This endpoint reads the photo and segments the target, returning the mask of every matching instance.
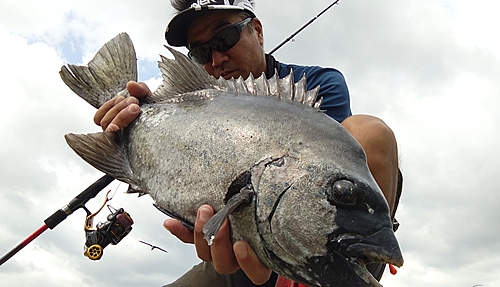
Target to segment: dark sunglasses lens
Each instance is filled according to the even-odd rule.
[[[244,22],[244,25],[240,27],[235,26],[231,26],[226,28],[222,30],[218,33],[208,42],[194,48],[189,51],[188,55],[191,59],[200,64],[206,64],[212,59],[211,48],[221,52],[225,52],[232,48],[240,39],[240,32],[243,26],[247,24],[249,20],[245,21],[245,20],[237,24]]]
[[[217,51],[224,52],[225,52],[232,48],[239,40],[240,39],[240,35],[236,27],[230,27],[223,30],[213,39],[212,43],[213,49],[214,47]]]
[[[189,57],[196,62],[200,64],[204,64],[208,62],[209,61],[211,57],[211,53],[210,48],[208,44],[204,44],[204,45],[199,46],[192,49],[188,54]]]

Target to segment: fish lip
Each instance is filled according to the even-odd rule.
[[[396,238],[391,228],[385,227],[369,236],[356,238],[351,236],[351,238],[345,237],[341,237],[338,242],[343,254],[349,257],[363,257],[369,260],[369,262],[376,262],[389,263],[399,267],[403,265],[404,261]]]
[[[359,243],[355,243],[348,247],[346,251],[350,258],[365,258],[369,261],[366,263],[388,263],[400,267],[402,266],[404,262],[401,254],[399,250],[388,250],[382,247],[369,244]]]
[[[363,281],[374,286],[382,286],[373,276],[366,267],[366,264],[371,263],[388,263],[400,267],[402,266],[404,262],[399,246],[391,228],[385,227],[368,236],[362,236],[354,234],[343,234],[337,239],[338,249],[337,251],[345,257],[351,268]]]

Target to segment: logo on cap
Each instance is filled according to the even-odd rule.
[[[218,2],[215,0],[197,0],[196,2],[192,3],[190,7],[196,7],[194,8],[204,5],[215,4]]]
[[[193,8],[196,10],[201,10],[202,6],[215,5],[236,6],[250,11],[254,14],[253,8],[251,4],[248,0],[193,0],[191,5],[190,5],[189,9]],[[217,9],[216,6],[212,6],[212,9]]]

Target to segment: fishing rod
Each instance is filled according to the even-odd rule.
[[[339,2],[341,0],[336,0],[327,7],[317,15],[313,18],[310,20],[295,32],[289,36],[289,37],[279,44],[279,45],[269,52],[269,55],[273,54],[276,51],[291,40],[299,33],[303,30],[313,22],[317,19],[324,13],[328,10],[333,6]]]
[[[88,215],[90,213],[85,205],[89,200],[93,198],[115,179],[109,175],[105,175],[91,185],[72,200],[65,206],[58,210],[44,221],[44,224],[5,255],[0,258],[0,266],[3,264],[17,253],[45,231],[50,228],[51,230],[64,220],[75,211],[81,208],[85,209]]]

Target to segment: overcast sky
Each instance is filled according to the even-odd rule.
[[[380,117],[392,127],[397,137],[405,183],[397,218],[402,224],[397,234],[406,262],[395,277],[386,272],[381,282],[386,286],[500,286],[500,192],[495,182],[500,174],[500,40],[498,34],[500,4],[494,1],[436,0],[389,0],[383,1],[343,0],[274,54],[282,62],[337,67],[345,76],[350,90],[353,114],[366,113]],[[58,70],[65,63],[87,63],[101,45],[121,32],[128,32],[134,42],[139,62],[139,78],[154,88],[161,81],[156,62],[161,54],[167,54],[163,37],[165,28],[173,13],[167,1],[62,1],[0,0],[0,88],[3,107],[0,125],[0,256],[6,253],[41,225],[45,219],[102,175],[84,162],[66,145],[62,135],[70,132],[83,133],[99,131],[92,120],[95,110],[71,92],[60,80]],[[0,268],[0,286],[160,286],[177,278],[198,261],[193,246],[183,244],[162,228],[163,215],[152,206],[150,198],[123,194],[124,184],[113,183],[110,187],[115,195],[110,205],[125,208],[135,221],[134,230],[119,245],[106,247],[102,260],[93,263],[83,255],[85,213],[81,209],[54,229],[46,232]],[[256,11],[264,26],[266,52],[270,50],[328,5],[328,1],[257,1]],[[139,238],[169,250],[168,255],[138,243]],[[94,212],[103,201],[104,192],[87,205]]]

